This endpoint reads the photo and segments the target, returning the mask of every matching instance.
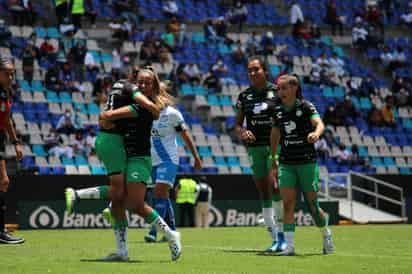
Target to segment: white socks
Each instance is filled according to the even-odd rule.
[[[76,190],[75,191],[79,199],[100,199],[100,192],[98,188],[99,187],[91,187],[93,188],[88,188],[84,189]]]
[[[118,253],[119,255],[127,257],[128,256],[127,237],[128,231],[127,227],[122,227],[124,228],[119,228],[114,230],[116,241]]]
[[[262,208],[262,212],[264,220],[265,225],[269,228],[269,231],[271,234],[272,239],[275,241],[277,240],[277,230],[276,225],[274,219],[274,209],[272,208]]]

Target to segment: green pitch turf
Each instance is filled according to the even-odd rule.
[[[129,229],[129,253],[131,261],[126,263],[113,263],[99,262],[98,259],[115,250],[114,238],[111,230],[55,230],[21,231],[17,234],[25,237],[27,241],[24,245],[16,246],[0,245],[0,274],[9,274],[56,273],[60,274],[73,273],[79,274],[128,273],[238,273],[337,273],[412,273],[412,225],[368,225],[366,226],[341,226],[333,228],[336,254],[324,256],[321,252],[321,239],[319,230],[313,227],[297,228],[296,249],[297,255],[293,257],[280,257],[264,255],[260,252],[269,246],[269,236],[263,227],[256,227],[197,229],[182,229],[183,241],[183,254],[178,262],[171,262],[167,244],[163,243],[146,244],[142,241],[146,229]]]

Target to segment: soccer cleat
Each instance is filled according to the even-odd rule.
[[[273,241],[273,245],[264,252],[270,253],[274,253],[281,252],[287,248],[287,244],[286,241],[282,240],[278,240],[280,241]]]
[[[329,228],[323,235],[323,254],[325,254],[325,255],[334,253],[335,250],[334,247],[332,239],[332,233]]]
[[[74,189],[72,188],[66,188],[65,191],[66,209],[66,210],[68,214],[69,215],[73,214],[74,210],[74,206],[76,202],[76,193]]]
[[[152,236],[154,235],[148,234],[144,236],[144,241],[147,243],[152,243],[156,242],[156,237]]]
[[[182,248],[181,243],[181,236],[179,232],[173,231],[172,230],[172,235],[170,239],[169,240],[169,247],[171,254],[172,261],[175,261],[180,257]]]
[[[124,262],[129,261],[129,257],[127,255],[123,255],[116,253],[112,253],[107,256],[101,259],[101,261],[110,262]]]
[[[275,254],[278,256],[294,256],[295,254],[295,252],[294,247],[290,246],[286,244],[285,244],[282,249],[278,252]]]
[[[102,215],[105,220],[106,220],[112,227],[114,223],[114,219],[111,212],[110,208],[106,208],[102,211]]]
[[[5,244],[21,244],[25,242],[26,241],[22,238],[16,237],[10,234],[8,231],[4,230],[5,231],[0,232],[0,243]]]

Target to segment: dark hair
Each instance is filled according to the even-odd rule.
[[[248,64],[253,61],[255,60],[259,61],[260,64],[265,72],[268,73],[268,66],[266,62],[263,58],[263,57],[255,55],[256,56],[251,56],[248,60]]]
[[[6,58],[7,57],[0,56],[0,70],[5,69],[6,69],[6,67],[11,65],[12,67],[13,65],[13,64],[10,59]]]
[[[297,86],[296,97],[299,99],[303,99],[303,94],[299,76],[296,74],[290,74],[296,79],[293,79],[289,80],[289,84],[292,85]]]

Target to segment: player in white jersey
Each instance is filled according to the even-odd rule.
[[[176,137],[179,133],[184,142],[190,149],[195,160],[194,168],[199,171],[202,167],[202,163],[196,148],[185,124],[184,119],[179,110],[169,105],[161,111],[159,119],[154,121],[152,128],[151,146],[152,166],[152,181],[155,183],[154,192],[153,206],[172,229],[175,230],[174,210],[169,195],[170,189],[173,187],[178,167],[179,160]],[[148,235],[144,237],[146,242],[156,242],[156,228],[152,227]]]

